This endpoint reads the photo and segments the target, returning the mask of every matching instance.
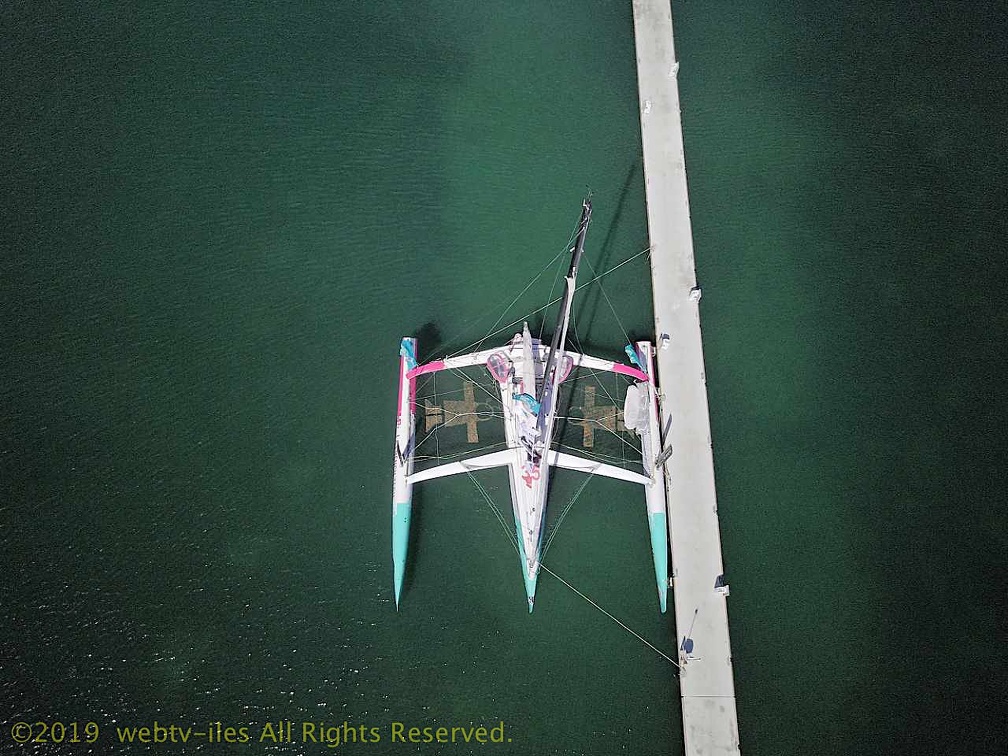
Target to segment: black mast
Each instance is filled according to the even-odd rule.
[[[569,322],[569,316],[576,284],[577,269],[584,249],[584,243],[592,211],[590,195],[583,202],[583,207],[570,265],[565,281],[565,288],[556,327],[552,339],[549,356],[545,367],[542,393],[539,398],[540,410],[537,424],[543,431],[546,419],[543,410],[552,414],[553,408],[552,394],[555,384],[553,372],[557,369],[558,355],[564,349]]]

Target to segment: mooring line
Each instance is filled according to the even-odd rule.
[[[450,356],[458,355],[475,346],[480,346],[493,336],[504,332],[534,315],[542,312],[563,299],[562,296],[551,300],[547,304],[504,326],[491,331],[481,339],[451,353]],[[579,291],[610,274],[641,256],[649,253],[652,249],[648,247],[584,283],[577,286],[575,292]]]
[[[544,563],[540,562],[540,568],[548,573],[567,587],[573,592],[632,635],[678,669],[681,670],[681,666],[677,662],[623,622],[603,608],[590,598],[547,567]],[[467,471],[468,476],[493,511],[516,552],[520,553],[516,537],[512,537],[502,515],[483,486],[479,482],[471,472]]]
[[[600,606],[589,597],[577,589],[561,577],[551,570],[544,564],[540,563],[541,569],[547,572],[562,583],[572,591],[631,634],[677,668],[681,670],[681,666],[673,659],[613,615]]]
[[[544,558],[550,547],[563,521],[583,491],[594,477],[594,472],[588,474],[585,480],[568,503],[555,523],[549,536],[546,541],[541,553],[541,558]]]

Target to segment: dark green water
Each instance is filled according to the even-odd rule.
[[[0,479],[4,584],[0,664],[1,752],[14,751],[9,729],[16,720],[98,721],[103,731],[94,753],[148,752],[115,745],[114,724],[251,725],[282,719],[380,727],[382,743],[340,746],[355,753],[418,752],[387,741],[390,721],[451,726],[505,721],[513,742],[474,750],[526,754],[680,753],[683,746],[672,667],[548,576],[541,578],[535,615],[527,616],[516,557],[468,480],[443,481],[419,493],[407,590],[399,614],[392,605],[388,526],[397,339],[419,331],[422,352],[459,348],[481,336],[505,304],[566,241],[586,186],[596,191],[589,257],[602,270],[647,246],[630,3],[396,3],[164,5],[8,4],[0,8],[5,182],[0,189],[0,309],[5,335]],[[702,311],[743,753],[993,753],[1004,740],[1005,402],[998,369],[1005,363],[1006,18],[997,3],[675,4],[676,36]],[[675,649],[675,628],[655,611],[643,507],[617,485],[593,484],[565,521],[546,562],[662,649]],[[606,283],[626,330],[649,334],[648,266],[641,257]],[[619,346],[623,333],[596,294],[588,294],[578,325],[587,343]],[[157,751],[322,753],[325,747],[201,744]],[[506,506],[506,483],[489,475],[483,482]],[[22,752],[81,753],[85,748],[49,744]],[[534,310],[548,292],[533,289],[517,309]],[[558,477],[561,498],[576,481]]]
[[[677,6],[676,19],[698,274],[705,283],[704,331],[725,556],[732,579],[732,634],[743,749],[755,753],[993,753],[1004,743],[1005,612],[1005,401],[999,373],[1006,360],[1005,169],[1008,17],[1000,4],[811,3],[747,4],[745,8]]]

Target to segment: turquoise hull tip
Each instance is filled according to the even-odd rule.
[[[522,569],[524,580],[528,603],[528,609],[529,613],[533,613],[535,593],[536,591],[537,576],[529,578],[524,565],[523,564]]]
[[[524,581],[528,604],[528,610],[530,614],[533,612],[538,570],[533,577],[529,578],[527,566],[528,562],[525,551],[523,539],[518,525],[516,523],[516,532],[520,555],[522,576]]]
[[[398,610],[404,579],[409,537],[411,514],[411,502],[395,504],[393,508],[392,527],[392,544],[394,571],[394,579],[395,601]]]
[[[661,612],[665,613],[667,608],[668,576],[668,554],[666,530],[667,517],[665,512],[658,512],[649,515],[649,526],[655,574]]]

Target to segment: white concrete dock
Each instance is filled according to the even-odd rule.
[[[660,389],[664,448],[674,447],[666,468],[675,613],[681,669],[680,682],[685,748],[686,755],[738,754],[740,750],[725,590],[718,587],[723,570],[698,302],[690,295],[696,284],[677,78],[678,68],[674,47],[670,0],[633,0],[645,181],[655,313],[658,379]],[[660,348],[667,333],[668,348]]]

